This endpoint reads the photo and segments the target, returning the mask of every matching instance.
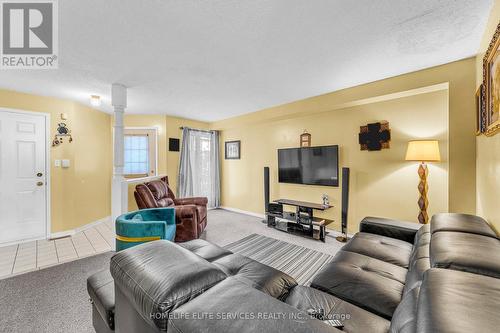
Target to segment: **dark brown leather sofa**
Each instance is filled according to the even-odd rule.
[[[111,260],[111,272],[89,278],[88,289],[93,301],[94,325],[97,333],[110,332],[222,332],[341,332],[337,328],[327,325],[326,319],[339,319],[343,324],[343,332],[369,333],[447,333],[498,332],[500,322],[500,240],[484,220],[471,215],[457,214],[440,214],[434,216],[430,225],[422,226],[384,219],[367,218],[362,221],[359,232],[317,275],[310,286],[299,286],[293,278],[280,271],[202,240],[195,240],[178,245],[167,241],[154,241],[117,253]]]
[[[134,194],[135,199],[139,209],[166,207],[175,206],[176,218],[176,233],[175,242],[183,242],[199,238],[201,234],[207,226],[207,197],[176,198],[169,186],[168,177],[164,177],[159,180],[137,185]]]

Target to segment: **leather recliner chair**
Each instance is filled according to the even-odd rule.
[[[207,224],[207,205],[208,201],[206,197],[176,198],[169,186],[168,177],[164,177],[159,180],[157,180],[143,184],[138,184],[135,189],[134,196],[139,209],[166,207],[174,207],[176,219],[176,231],[175,242],[183,242],[199,238],[201,234],[204,230]]]

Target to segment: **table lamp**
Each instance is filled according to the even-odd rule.
[[[418,169],[418,173],[420,180],[418,188],[420,195],[418,203],[420,210],[418,217],[418,221],[422,224],[427,224],[429,219],[427,214],[428,202],[427,194],[428,190],[427,178],[428,174],[428,167],[426,162],[440,162],[440,157],[439,144],[437,140],[420,140],[416,141],[409,141],[405,161],[417,161],[421,163]]]

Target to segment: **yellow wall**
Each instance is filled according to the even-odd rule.
[[[312,114],[341,109],[364,100],[444,83],[449,83],[448,97],[449,109],[448,123],[449,127],[449,184],[448,189],[449,211],[454,212],[476,213],[476,202],[474,194],[476,190],[475,171],[476,167],[475,158],[475,114],[470,110],[474,110],[475,58],[463,60],[359,86],[311,98],[220,121],[213,124],[210,128],[224,130],[235,128],[240,128],[254,124],[290,119]]]
[[[499,231],[500,229],[500,137],[500,133],[492,137],[478,136],[476,141],[477,147],[477,214],[485,218]],[[496,0],[494,4],[485,32],[481,42],[480,51],[476,59],[476,87],[479,87],[482,81],[482,60],[500,20],[500,1]]]
[[[447,194],[442,194],[442,200],[438,200],[438,194],[432,194],[431,211],[443,211],[475,213],[475,133],[474,97],[475,58],[464,60],[311,98],[212,123],[211,128],[223,131],[221,143],[229,139],[242,139],[242,155],[248,154],[245,161],[224,161],[222,172],[222,205],[262,213],[262,167],[276,162],[275,149],[284,146],[298,146],[297,138],[305,127],[313,134],[313,144],[332,144],[351,145],[359,130],[356,126],[381,118],[369,116],[371,109],[378,110],[376,103],[366,106],[366,101],[382,99],[386,96],[398,96],[407,91],[412,91],[443,84],[448,84],[446,101],[448,112],[448,179]],[[383,152],[379,156],[393,153],[399,155],[380,159],[379,163],[389,165],[378,169],[393,172],[383,176],[381,171],[370,180],[369,170],[364,169],[363,160],[370,155],[356,157],[354,147],[342,158],[347,160],[356,175],[357,187],[362,186],[363,182],[375,182],[366,191],[357,193],[362,201],[350,200],[356,211],[351,217],[351,225],[356,227],[363,214],[411,218],[416,215],[415,200],[411,197],[416,185],[416,178],[409,173],[410,181],[402,187],[400,182],[389,189],[396,191],[408,189],[402,209],[395,207],[387,210],[384,191],[376,195],[372,191],[377,189],[376,179],[385,177],[384,181],[390,182],[409,171],[401,163],[403,147],[399,145],[392,149],[391,153]],[[409,131],[403,135],[402,131],[393,125],[396,141],[435,135],[446,142],[446,134],[426,132],[419,120],[427,111],[421,95],[408,107],[413,113],[405,114],[419,124],[420,131]],[[353,109],[362,109],[366,116],[360,118],[344,119],[349,123],[350,131],[344,133],[350,139],[343,139],[332,129],[338,126],[328,118],[338,111],[364,103],[365,107]],[[324,190],[320,188],[289,185],[273,185],[273,198],[285,195],[318,201]],[[266,162],[260,158],[258,150],[269,146],[273,152],[266,154]],[[428,129],[442,116],[438,114],[433,117],[425,117]],[[388,121],[397,126],[400,116],[396,113],[387,115]],[[431,191],[435,191],[443,185],[433,185],[435,178],[430,181]],[[337,194],[332,193],[337,207],[334,216],[339,216]],[[276,124],[282,136],[271,131]],[[246,196],[244,191],[255,191],[255,195]],[[443,163],[438,168],[446,169]],[[433,167],[431,173],[437,174]]]
[[[72,133],[74,141],[72,143],[64,142],[61,146],[50,148],[51,180],[51,233],[73,229],[106,217],[110,215],[111,205],[111,187],[110,178],[112,163],[111,158],[111,134],[109,130],[112,119],[109,115],[87,107],[75,102],[53,98],[21,93],[5,90],[0,90],[0,107],[39,112],[49,113],[51,118],[51,135],[54,135],[62,113],[66,113],[68,117],[67,123]],[[67,169],[53,167],[54,159],[70,159],[71,167]]]
[[[180,153],[168,151],[168,138],[182,138],[182,133],[181,126],[185,126],[194,128],[205,129],[209,127],[208,123],[176,117],[161,115],[135,115],[125,114],[124,121],[126,127],[156,127],[158,130],[158,169],[157,173],[160,175],[168,175],[171,188],[176,194],[177,186],[177,177],[179,165]],[[135,188],[135,184],[130,184],[128,188],[128,211],[137,210],[137,205],[133,193]]]
[[[278,183],[277,156],[277,148],[297,147],[299,143],[299,136],[305,128],[312,134],[312,142],[313,146],[336,144],[340,145],[340,166],[351,167],[350,218],[350,232],[356,232],[359,220],[368,215],[389,217],[406,220],[415,221],[418,214],[417,170],[418,164],[404,161],[407,142],[418,137],[439,139],[444,163],[430,165],[430,214],[448,211],[448,165],[447,161],[448,141],[448,95],[447,90],[433,92],[367,104],[308,116],[306,115],[232,128],[223,131],[221,141],[241,140],[241,160],[222,160],[222,205],[263,214],[263,166],[269,166],[271,171],[271,199],[288,198],[317,202],[321,202],[322,193],[327,193],[334,208],[317,215],[336,220],[334,228],[338,229],[340,221],[341,188]],[[389,120],[392,133],[391,148],[378,152],[360,151],[358,140],[359,126],[381,120]]]

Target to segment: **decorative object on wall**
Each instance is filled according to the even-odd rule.
[[[382,122],[373,123],[360,127],[359,139],[359,143],[361,147],[361,150],[375,151],[379,151],[382,149],[390,149],[391,132],[388,121],[380,121]]]
[[[500,24],[499,24],[483,60],[482,108],[483,116],[485,120],[485,128],[484,133],[488,136],[492,136],[500,132]]]
[[[411,141],[408,143],[408,147],[405,160],[410,161],[417,161],[421,163],[418,169],[418,174],[420,179],[418,189],[420,196],[418,201],[418,205],[420,210],[418,217],[419,224],[427,224],[429,220],[427,210],[429,204],[427,196],[428,190],[427,178],[428,176],[428,165],[424,162],[439,162],[440,160],[439,142],[436,140],[424,140],[420,141]]]
[[[240,151],[241,141],[237,140],[239,141],[229,141],[225,142],[225,159],[240,159]]]
[[[177,138],[169,138],[169,151],[174,152],[179,152],[180,150],[180,140]]]
[[[306,131],[308,130],[304,130],[303,134],[300,135],[300,147],[311,147],[311,134]]]
[[[483,106],[483,85],[481,85],[478,89],[476,93],[476,135],[480,135],[484,133],[486,129],[486,114],[485,109],[481,106]]]
[[[73,140],[71,135],[71,131],[67,127],[66,123],[59,123],[56,132],[52,145],[54,147],[59,145],[63,142],[65,137],[69,137],[68,141],[70,144]]]

